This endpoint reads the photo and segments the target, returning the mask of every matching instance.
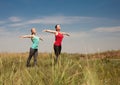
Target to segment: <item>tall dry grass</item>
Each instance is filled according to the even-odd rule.
[[[108,54],[106,51],[106,53],[88,54],[89,55],[79,54],[73,54],[63,53],[59,58],[59,62],[56,64],[54,64],[54,54],[46,53],[40,53],[38,57],[38,64],[36,67],[32,66],[33,62],[33,60],[31,60],[31,67],[28,68],[24,65],[26,65],[26,61],[27,59],[28,53],[0,53],[0,85],[120,85],[120,61],[118,53],[117,56],[118,57],[111,55],[109,59]],[[102,57],[103,55],[108,57]],[[113,52],[114,54],[115,55],[115,52]],[[100,57],[101,55],[101,59]]]

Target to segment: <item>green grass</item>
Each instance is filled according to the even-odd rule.
[[[0,56],[0,85],[120,85],[120,55],[118,55],[118,52],[115,56],[115,52],[112,53],[114,54],[113,56],[111,52],[111,56],[108,57],[108,52],[104,52],[106,53],[88,54],[89,55],[80,54],[70,54],[64,53],[59,57],[59,61],[58,63],[54,65],[54,58],[53,60],[54,55],[53,54],[43,53],[39,54],[38,59],[38,66],[34,67],[35,66],[32,66],[28,68],[26,66],[25,67],[28,54],[29,53],[1,53]],[[31,66],[33,63],[33,58],[31,61]],[[100,58],[100,56],[103,56],[103,55],[105,56]]]

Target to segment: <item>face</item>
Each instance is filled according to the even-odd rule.
[[[60,31],[61,28],[60,25],[57,25],[56,31]]]
[[[31,31],[32,34],[36,34],[36,29],[34,28],[32,28]]]

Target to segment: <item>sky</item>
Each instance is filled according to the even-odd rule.
[[[54,28],[56,24],[60,24],[61,26],[61,31],[68,32],[70,35],[70,37],[64,36],[64,38],[62,44],[62,52],[75,53],[90,53],[101,52],[111,50],[119,50],[120,48],[120,0],[0,0],[0,52],[28,52],[30,47],[32,43],[30,39],[22,39],[18,37],[22,35],[27,35],[31,34],[30,31],[32,27],[36,28],[38,36],[39,36],[43,37],[44,41],[40,41],[39,46],[39,52],[53,52],[54,35],[47,33],[42,32],[42,30],[47,29],[55,30],[54,29],[56,28]]]

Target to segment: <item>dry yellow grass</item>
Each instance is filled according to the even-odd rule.
[[[59,63],[55,64],[54,63],[54,58],[53,60],[54,54],[48,53],[39,53],[38,60],[38,66],[36,67],[30,66],[32,67],[27,68],[26,65],[26,60],[28,56],[28,53],[0,53],[0,85],[119,85],[120,83],[120,67],[119,69],[120,63],[120,54],[119,56],[120,51],[110,51],[112,52],[107,52],[92,54],[71,54],[65,53],[61,54],[60,58],[59,59]],[[31,59],[31,66],[33,62]],[[100,57],[104,55],[105,57]]]

